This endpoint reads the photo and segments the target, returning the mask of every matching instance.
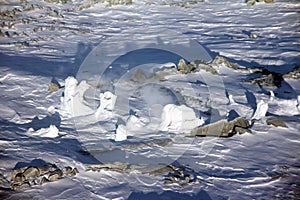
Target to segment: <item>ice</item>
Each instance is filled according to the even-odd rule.
[[[61,111],[62,116],[68,117],[72,117],[83,116],[91,114],[94,112],[89,106],[85,104],[84,99],[85,92],[90,88],[90,86],[85,80],[81,81],[78,85],[78,82],[74,77],[70,76],[65,80],[65,84],[64,95],[62,98],[62,113]]]
[[[120,126],[119,124],[116,130],[115,141],[123,141],[127,139],[127,130],[126,126],[121,124]]]
[[[233,96],[234,95],[229,95],[228,99],[229,97],[229,103],[233,105],[234,105],[238,104],[234,101]]]
[[[204,124],[204,120],[202,119],[197,118],[193,109],[183,105],[178,106],[173,104],[167,104],[163,109],[162,115],[161,118],[162,121],[159,129],[162,131],[169,131],[173,132],[173,131],[177,132],[178,131],[187,132],[194,128],[203,124]]]
[[[129,131],[135,131],[139,130],[145,126],[145,122],[144,124],[139,118],[134,115],[131,115],[128,119],[126,125],[127,128],[130,133],[132,133]]]
[[[100,93],[100,104],[95,114],[97,120],[103,120],[112,117],[112,112],[114,108],[116,102],[117,96],[110,92],[111,91],[107,91],[103,93]]]
[[[64,95],[62,99],[62,110],[66,112],[67,115],[72,115],[74,106],[74,98],[76,91],[76,89],[78,82],[74,77],[70,76],[66,79],[65,80],[65,84]]]
[[[257,104],[257,108],[254,114],[251,119],[251,121],[254,120],[259,120],[263,118],[263,116],[264,118],[268,110],[268,106],[269,107],[267,102],[262,101],[264,100],[259,100],[261,101]]]
[[[33,128],[29,128],[28,132],[27,133],[31,135],[36,136],[50,138],[54,138],[59,136],[59,129],[54,125],[50,125],[49,128],[42,128],[36,131],[35,132]]]
[[[49,106],[51,107],[48,107],[47,111],[51,114],[54,114],[56,110],[54,106]]]

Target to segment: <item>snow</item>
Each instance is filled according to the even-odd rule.
[[[103,93],[100,93],[100,104],[98,108],[97,109],[96,114],[95,112],[96,119],[101,120],[103,120],[112,117],[112,112],[114,108],[116,102],[117,96],[108,91],[107,91]]]
[[[259,120],[266,116],[266,114],[268,110],[268,103],[263,101],[264,100],[259,100],[261,101],[257,104],[257,108],[251,119],[251,121],[254,120]]]
[[[62,98],[62,111],[63,109],[66,113],[71,115],[72,117],[74,113],[73,110],[75,105],[74,104],[74,97],[76,94],[76,90],[78,82],[75,78],[70,76],[65,80],[65,84],[64,95]]]
[[[167,104],[163,109],[162,115],[161,118],[161,122],[159,130],[164,131],[174,131],[178,132],[179,131],[188,132],[192,130],[192,129],[201,125],[204,124],[204,120],[202,119],[197,118],[193,109],[183,105],[178,106],[173,104]]]
[[[94,1],[39,1],[28,1],[27,10],[23,10],[25,4],[15,0],[5,0],[0,3],[1,14],[0,37],[0,190],[1,199],[173,199],[299,199],[299,185],[300,85],[299,79],[285,79],[280,88],[273,86],[267,87],[248,84],[243,81],[257,75],[256,68],[269,70],[281,74],[291,71],[300,62],[299,39],[299,2],[279,0],[269,4],[261,3],[248,7],[244,1],[216,0],[197,1],[179,0],[153,1],[149,0],[133,1],[133,4],[112,6]],[[162,176],[150,176],[136,170],[130,173],[86,171],[88,165],[107,160],[117,162],[145,162],[153,164],[174,162],[192,168],[201,182],[182,187],[177,184],[165,185]],[[15,166],[30,163],[37,158],[64,167],[69,166],[78,168],[79,172],[76,176],[15,191],[9,190],[11,173]],[[189,132],[192,128],[237,115],[255,121],[250,132],[228,138],[212,138],[208,137],[186,138],[182,132]],[[224,66],[217,66],[218,76],[202,71],[191,74],[176,74],[176,66],[182,57],[188,62],[198,59],[210,62],[216,55],[223,56],[243,69],[235,71]],[[287,128],[268,126],[263,120],[269,116],[285,120]],[[137,68],[143,69],[148,78],[137,84],[129,80]],[[54,79],[63,87],[51,93],[47,90]]]
[[[59,136],[59,132],[58,128],[54,125],[50,125],[49,128],[42,128],[36,131],[35,132],[33,128],[29,128],[27,132],[29,135],[42,137],[53,138],[57,137]]]
[[[123,141],[127,139],[127,130],[126,126],[122,125],[118,125],[117,129],[116,130],[115,141]]]

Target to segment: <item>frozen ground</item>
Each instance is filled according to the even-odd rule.
[[[199,58],[208,61],[219,54],[240,67],[265,69],[281,74],[289,72],[299,64],[300,52],[299,12],[300,4],[296,1],[277,1],[268,4],[260,3],[249,7],[243,0],[229,1],[208,0],[203,2],[166,0],[153,3],[149,0],[135,1],[129,5],[116,5],[112,6],[94,1],[30,1],[30,3],[9,0],[1,1],[0,74],[0,199],[187,199],[299,199],[300,151],[300,106],[300,79],[285,78],[280,85],[260,87],[243,81],[257,75],[245,70],[234,70],[225,66],[216,66],[219,76],[203,71],[184,75],[173,71],[151,81],[139,74],[137,84],[129,81],[135,71],[121,65],[138,66],[149,76],[154,72],[169,68],[178,63],[180,56],[173,54],[183,48],[185,38],[193,39],[203,46],[207,55],[199,50]],[[186,138],[180,133],[156,132],[164,106],[168,104],[184,104],[195,109],[197,117],[203,117],[206,124],[222,118],[229,118],[237,114],[249,120],[262,101],[269,103],[266,115],[263,108],[253,118],[261,118],[250,128],[252,132],[225,138],[214,138],[208,137]],[[192,168],[199,181],[182,186],[176,183],[164,184],[166,174],[155,176],[141,173],[137,170],[127,173],[86,171],[88,165],[105,161],[140,162],[149,160],[134,159],[136,154],[147,158],[151,157],[155,163],[174,161],[174,165]],[[76,167],[79,172],[76,176],[66,177],[57,181],[14,191],[10,189],[11,174],[16,166],[27,166],[40,161],[52,163],[62,168],[67,166]],[[129,94],[130,115],[136,115],[126,125],[132,133],[125,141],[115,142],[116,124],[124,124],[128,117],[118,102],[116,106],[121,122],[112,113],[113,108],[106,104],[95,121],[94,113],[99,105],[100,93],[108,90],[121,94],[119,99]],[[63,85],[65,79],[72,75],[80,81],[86,80],[89,85],[81,84],[79,91],[88,91],[84,94],[78,93],[85,101],[79,101],[80,111],[74,111],[76,117],[71,118],[72,112],[61,101],[63,87],[52,93],[48,91],[50,82],[56,81]],[[166,41],[180,44],[171,53],[146,49],[120,56],[133,47],[143,47],[155,37],[155,32]],[[82,67],[89,64],[91,53],[100,64],[112,57],[121,56],[104,74],[99,73],[105,66],[90,66],[91,71],[87,71]],[[271,117],[278,117],[285,120],[287,127],[276,127],[265,123]],[[140,146],[143,142],[158,140],[173,141],[165,147],[157,146]],[[123,147],[123,157],[109,150]],[[85,148],[102,151],[88,154]],[[191,50],[185,53],[192,57],[198,53]],[[134,40],[135,36],[142,39],[138,41]],[[97,82],[100,77],[105,81]],[[96,54],[105,50],[105,54]],[[77,116],[78,112],[86,116]]]

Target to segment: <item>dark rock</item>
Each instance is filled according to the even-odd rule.
[[[52,93],[55,92],[61,88],[61,87],[58,83],[50,82],[50,84],[48,90],[48,91]]]
[[[260,72],[254,72],[253,75],[255,75],[259,76],[245,81],[243,82],[248,82],[252,84],[267,87],[272,87],[277,86],[275,87],[280,87],[283,80],[282,75],[281,75],[277,73],[268,71],[268,70],[265,69]]]
[[[251,6],[256,4],[257,2],[272,3],[275,1],[273,0],[248,0],[247,3],[247,5]]]
[[[180,59],[178,65],[177,66],[177,70],[182,73],[186,74],[191,72],[191,71],[188,66],[185,62],[184,59]]]
[[[185,63],[184,59],[180,59],[180,60],[177,66],[177,70],[180,72],[184,74],[187,74],[193,72],[197,72],[201,70],[203,70],[209,72],[213,74],[218,74],[217,70],[213,68],[213,66],[208,64],[203,61],[199,60],[194,61],[187,64]]]
[[[139,68],[138,68],[133,75],[130,80],[137,83],[144,83],[148,78],[144,72]]]
[[[48,175],[48,180],[52,182],[55,181],[59,180],[59,179],[63,178],[63,172],[59,169],[56,170],[50,173],[49,177]]]
[[[297,66],[293,69],[294,70],[288,73],[283,75],[283,78],[292,79],[300,79],[300,67],[298,66]]]
[[[211,65],[217,67],[223,65],[229,68],[231,68],[236,70],[238,69],[238,65],[235,63],[230,62],[225,58],[221,56],[216,56],[212,62],[211,61]]]
[[[272,125],[276,127],[283,127],[287,128],[288,127],[285,122],[284,120],[278,118],[272,117],[273,118],[268,118],[266,121],[267,125]]]
[[[116,162],[115,163],[101,164],[97,164],[89,165],[87,169],[85,170],[90,171],[99,171],[103,170],[108,171],[113,171],[122,173],[130,171],[130,165],[126,163]]]
[[[239,117],[229,122],[226,120],[221,120],[214,123],[209,124],[205,126],[194,129],[187,137],[202,136],[206,136],[225,137],[229,137],[236,133],[236,131],[240,131],[242,130],[238,128],[241,128],[246,129],[250,126],[249,121],[248,121],[241,117]],[[246,132],[247,131],[242,131],[242,133]]]
[[[77,175],[75,174],[79,172],[76,168],[72,169],[71,167],[66,167],[67,171],[66,169],[64,172],[60,169],[54,164],[47,163],[39,166],[27,166],[15,169],[12,173],[11,182],[12,180],[11,187],[13,190],[24,188],[34,185],[41,184],[48,182],[58,180],[66,176],[71,175]]]
[[[37,178],[40,174],[40,172],[38,168],[36,167],[28,167],[23,173],[24,176],[26,180],[33,179]]]

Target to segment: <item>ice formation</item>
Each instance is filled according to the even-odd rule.
[[[158,128],[162,131],[173,131],[177,132],[178,131],[187,132],[200,125],[204,124],[204,120],[202,119],[197,118],[193,109],[183,105],[178,106],[173,104],[168,104],[163,108],[163,112],[162,112],[160,128]]]
[[[54,125],[50,125],[49,128],[42,128],[36,131],[35,132],[33,128],[29,128],[28,132],[26,132],[34,136],[45,137],[50,138],[54,138],[59,136],[59,132],[58,128]]]
[[[74,117],[81,116],[83,116],[91,114],[94,112],[88,105],[85,105],[84,100],[84,94],[90,87],[86,81],[81,81],[78,85],[78,81],[75,78],[70,76],[65,81],[64,97],[62,97],[62,107],[63,115]]]
[[[117,97],[117,96],[112,93],[108,91],[104,92],[106,93],[101,93],[100,96],[100,105],[97,110],[95,114],[97,120],[101,120],[106,119],[112,117],[112,112],[114,108]]]
[[[229,97],[229,103],[232,104],[237,104],[234,100],[232,95],[229,95],[228,99]]]
[[[144,127],[145,125],[139,118],[134,115],[131,115],[128,119],[126,124],[127,130],[131,131],[135,131],[140,129]]]
[[[74,104],[74,97],[76,93],[76,89],[78,82],[75,78],[70,76],[66,80],[65,78],[65,83],[64,96],[62,98],[62,110],[66,112],[66,114],[70,114],[72,115]]]
[[[119,124],[116,130],[115,141],[123,141],[127,139],[127,130],[126,126],[121,124],[120,126]]]
[[[257,104],[257,108],[254,114],[251,119],[251,121],[254,120],[259,120],[263,118],[263,116],[264,118],[268,110],[268,106],[269,107],[267,102],[265,102],[262,100]]]

